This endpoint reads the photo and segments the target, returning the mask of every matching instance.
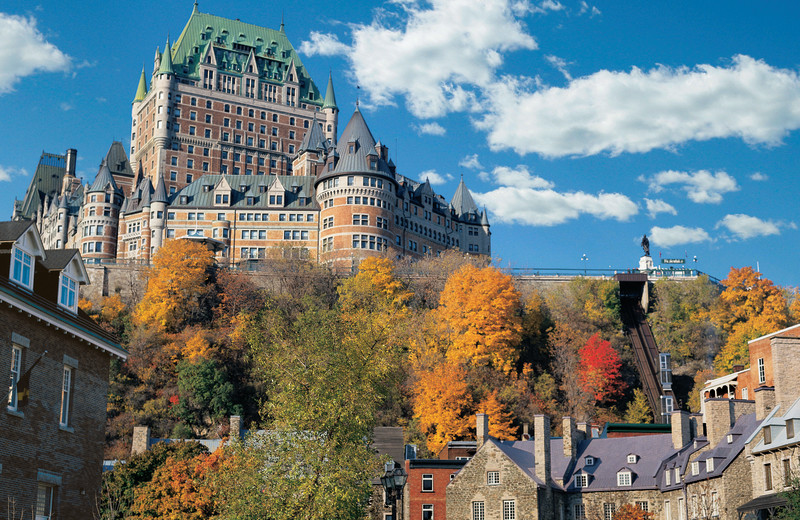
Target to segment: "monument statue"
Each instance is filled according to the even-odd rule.
[[[650,256],[650,245],[649,240],[646,234],[644,234],[641,241],[641,247],[643,248],[644,252],[644,256]]]

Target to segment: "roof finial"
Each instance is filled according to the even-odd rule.
[[[195,0],[193,6],[193,12],[197,12],[198,10],[198,2],[199,1]]]
[[[284,11],[282,10],[281,18],[280,31],[281,32],[285,32],[284,15]]]

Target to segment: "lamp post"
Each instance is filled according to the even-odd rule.
[[[385,506],[392,505],[392,520],[397,520],[396,509],[397,500],[402,496],[402,491],[407,479],[407,475],[403,468],[398,464],[390,462],[385,465],[385,474],[380,478],[385,491]]]
[[[586,266],[587,266],[586,262],[588,262],[588,258],[586,254],[584,253],[581,258],[582,263],[584,267],[585,276],[587,274],[587,270]]]

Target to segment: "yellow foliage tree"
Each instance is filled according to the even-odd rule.
[[[490,394],[485,397],[478,407],[478,412],[489,415],[489,435],[498,439],[505,440],[514,440],[517,436],[517,429],[513,425],[512,415],[503,403],[499,401],[497,390],[493,390]]]
[[[727,278],[721,282],[725,287],[719,298],[717,306],[711,312],[712,319],[717,326],[727,333],[727,340],[714,363],[717,371],[723,373],[731,371],[735,364],[749,364],[749,354],[747,348],[748,341],[762,335],[784,328],[789,322],[789,310],[785,293],[770,280],[762,277],[761,273],[754,270],[749,265],[740,269],[732,268]]]
[[[185,343],[182,354],[185,359],[191,362],[193,362],[204,359],[208,359],[211,353],[211,345],[202,329],[200,329]]]
[[[368,257],[359,264],[359,271],[356,276],[346,280],[339,287],[340,304],[345,308],[358,308],[363,306],[364,298],[371,299],[378,296],[394,307],[401,307],[407,304],[413,295],[394,274],[395,265],[390,259],[376,257]]]
[[[162,330],[180,330],[200,309],[200,301],[207,291],[208,270],[214,262],[213,253],[200,243],[187,240],[170,240],[154,254],[153,265],[148,274],[147,290],[142,300],[137,307],[134,316],[134,322],[139,325],[150,326]]]
[[[518,347],[522,330],[520,312],[521,304],[519,292],[514,288],[512,278],[491,267],[481,268],[465,265],[449,277],[440,298],[440,304],[436,312],[443,334],[449,342],[447,356],[450,361],[456,363],[471,363],[477,365],[489,365],[505,373],[511,372],[519,356]]]
[[[119,317],[125,310],[126,306],[123,302],[121,296],[118,294],[114,294],[103,298],[100,313],[101,318],[107,322],[110,322]]]
[[[445,363],[417,373],[417,381],[413,388],[413,403],[414,417],[418,419],[422,432],[426,435],[428,449],[435,454],[449,441],[465,437],[469,432],[471,423],[470,418],[474,403],[466,381],[467,375],[463,366]]]

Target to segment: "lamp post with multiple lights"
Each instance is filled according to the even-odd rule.
[[[402,497],[402,492],[407,480],[407,474],[401,466],[392,462],[385,464],[385,474],[380,478],[385,491],[385,506],[391,505],[392,509],[391,520],[397,520],[396,509],[397,500]]]

